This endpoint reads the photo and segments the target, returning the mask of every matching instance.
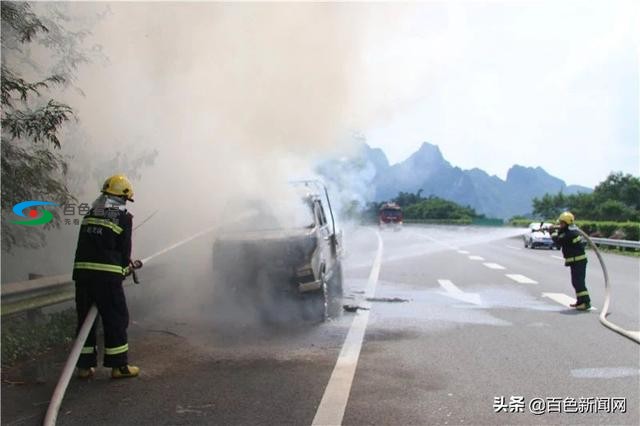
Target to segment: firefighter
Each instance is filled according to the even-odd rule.
[[[558,225],[551,228],[551,237],[556,244],[561,247],[566,266],[570,267],[572,285],[575,290],[577,301],[569,306],[579,310],[587,310],[591,307],[589,294],[585,282],[587,259],[584,247],[584,242],[574,223],[575,219],[571,212],[566,211],[561,213],[558,219]]]
[[[96,305],[103,324],[104,334],[104,353],[103,366],[112,368],[111,378],[137,377],[139,373],[140,368],[128,364],[128,348],[127,331],[129,316],[123,286],[123,280],[129,273],[133,216],[126,209],[126,201],[133,201],[133,188],[126,176],[119,174],[109,177],[104,183],[100,195],[94,202],[88,214],[83,218],[78,239],[73,272],[76,294],[76,306],[79,331],[91,306]],[[94,374],[97,363],[96,332],[95,322],[82,349],[78,364],[78,378],[89,378]]]

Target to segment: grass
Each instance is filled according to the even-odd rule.
[[[28,319],[23,315],[19,315],[2,318],[1,353],[2,366],[7,367],[24,360],[33,358],[46,352],[52,348],[67,344],[74,339],[76,327],[76,316],[75,309],[69,309],[64,311],[40,316],[35,319]]]

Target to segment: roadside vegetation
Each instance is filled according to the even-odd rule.
[[[452,201],[433,196],[423,197],[421,189],[415,193],[401,192],[394,198],[390,202],[396,203],[402,208],[405,222],[433,223],[467,225],[475,223],[481,223],[502,224],[502,221],[498,219],[487,219],[485,215],[479,214],[474,209],[469,206],[462,206]],[[378,214],[380,208],[385,202],[368,202],[363,208],[359,209],[357,205],[351,205],[346,215],[352,219],[357,219],[365,223],[372,223],[377,222]]]
[[[577,217],[576,225],[593,237],[607,238],[640,241],[640,179],[630,174],[616,173],[612,172],[606,179],[595,187],[593,193],[587,194],[582,193],[570,195],[566,195],[561,192],[555,195],[547,194],[540,198],[534,198],[532,205],[533,209],[532,217],[514,217],[508,222],[513,226],[526,226],[530,223],[538,221],[554,222],[562,211],[569,210]]]

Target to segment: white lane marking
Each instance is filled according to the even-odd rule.
[[[572,369],[571,374],[573,377],[591,379],[597,378],[602,379],[607,379],[640,376],[640,369],[627,367],[601,367],[599,368],[592,368]]]
[[[445,295],[449,297],[469,303],[479,305],[482,303],[479,295],[475,293],[466,293],[459,289],[452,281],[443,279],[438,279],[439,285],[446,291]]]
[[[548,298],[570,309],[570,304],[575,303],[576,299],[562,293],[542,293],[542,297]],[[593,305],[589,310],[598,310]]]
[[[362,310],[357,313],[351,325],[335,366],[313,420],[312,425],[340,425],[343,419],[358,361],[369,317],[370,310]],[[364,298],[373,297],[378,280],[381,264],[383,248],[383,243],[380,233],[376,231],[378,242],[377,252],[368,280]],[[370,303],[364,302],[361,306],[370,308]]]
[[[507,245],[505,246],[511,249],[521,250],[522,248],[523,247],[518,247],[510,245]]]
[[[465,254],[465,255],[470,253],[469,251],[463,250],[458,250],[457,252],[460,254]]]
[[[538,282],[527,277],[523,275],[517,274],[505,274],[507,277],[519,283],[524,284],[538,284]]]
[[[561,260],[564,260],[564,258],[560,256],[552,255],[550,255],[550,257]]]
[[[467,257],[471,260],[478,260],[480,261],[485,260],[483,257],[479,256],[472,255]]]
[[[486,262],[487,263],[483,263],[483,265],[491,269],[502,270],[506,269],[506,268],[498,264],[494,263]]]

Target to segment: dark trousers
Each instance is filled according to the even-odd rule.
[[[571,281],[577,296],[577,303],[590,303],[590,299],[585,282],[587,261],[580,261],[574,263],[570,265],[571,277]]]
[[[76,335],[78,333],[91,306],[95,304],[101,317],[104,330],[104,359],[103,366],[108,367],[120,367],[128,364],[128,354],[127,331],[129,320],[128,310],[121,280],[106,280],[101,277],[90,281],[76,281],[75,287],[76,291],[76,307],[78,322]],[[95,367],[97,363],[96,332],[96,324],[94,323],[82,350],[77,366],[81,368]]]

